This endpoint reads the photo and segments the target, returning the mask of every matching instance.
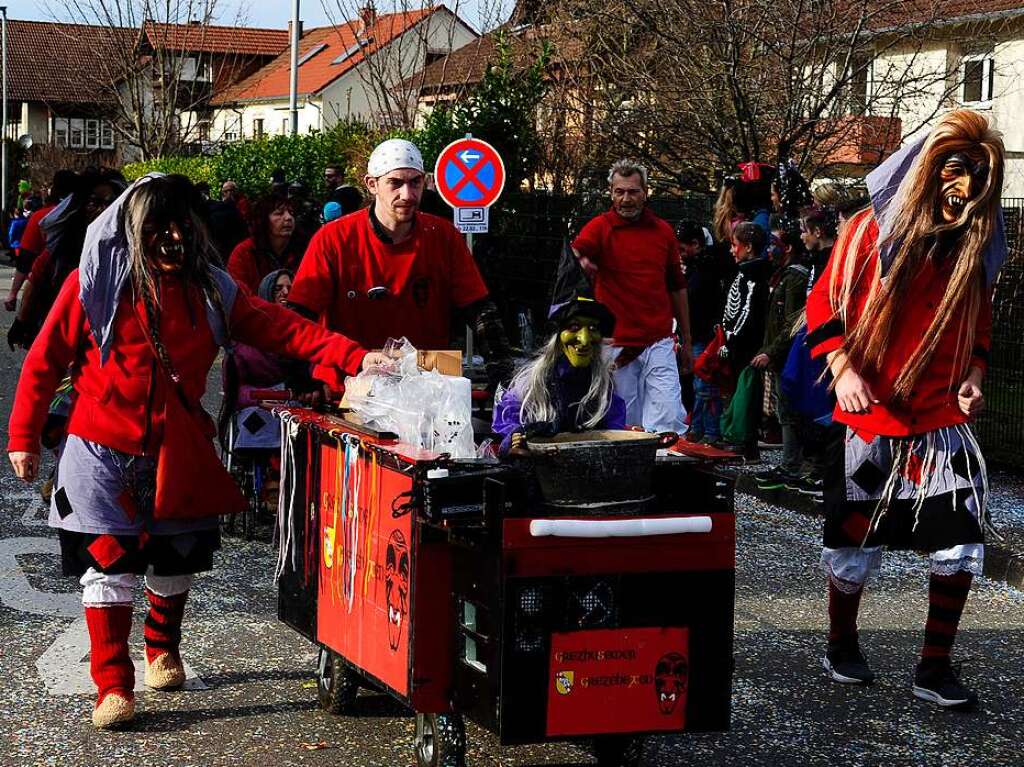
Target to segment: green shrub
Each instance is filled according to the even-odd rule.
[[[338,162],[345,166],[346,174],[351,180],[362,178],[356,163],[372,138],[369,129],[356,123],[342,123],[325,132],[316,132],[294,136],[279,135],[227,145],[217,159],[215,174],[218,184],[228,179],[234,180],[243,192],[250,195],[259,195],[265,193],[270,183],[271,174],[278,169],[283,170],[288,181],[301,181],[315,193],[321,189],[324,167],[331,162]]]
[[[161,172],[167,174],[177,174],[185,176],[194,183],[205,182],[212,185],[216,184],[216,165],[219,158],[203,156],[168,156],[145,161],[127,164],[121,169],[127,180],[131,181],[151,172]]]

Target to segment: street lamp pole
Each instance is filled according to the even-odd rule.
[[[0,67],[2,67],[2,96],[2,121],[3,125],[2,138],[2,148],[0,148],[0,164],[3,168],[0,172],[0,218],[6,226],[6,219],[8,212],[8,202],[7,198],[8,186],[8,168],[7,135],[8,130],[7,55],[7,6],[0,6],[0,47],[2,51],[0,55]]]
[[[293,0],[292,7],[290,64],[290,96],[289,103],[291,122],[290,131],[293,136],[298,135],[298,107],[297,103],[298,89],[298,58],[299,42],[301,34],[300,27],[300,0]]]

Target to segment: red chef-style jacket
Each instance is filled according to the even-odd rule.
[[[453,309],[464,308],[488,296],[488,291],[462,236],[448,220],[418,211],[411,236],[399,244],[388,243],[375,231],[368,207],[326,224],[314,236],[301,263],[288,300],[319,315],[327,326],[371,348],[381,348],[389,338],[405,337],[419,349],[447,349],[450,343]],[[378,298],[369,297],[371,289],[385,287],[386,294]]]
[[[837,405],[833,418],[864,433],[891,436],[915,435],[966,422],[968,418],[958,407],[957,392],[968,371],[956,369],[958,322],[951,323],[940,340],[936,351],[905,404],[897,406],[891,402],[892,388],[906,360],[913,354],[931,323],[949,282],[954,264],[950,258],[940,262],[929,260],[915,276],[905,301],[905,309],[892,329],[887,352],[878,372],[858,370],[880,403],[873,404],[865,414],[843,412]],[[855,323],[864,310],[872,288],[879,280],[878,226],[870,209],[856,215],[848,222],[834,248],[829,263],[807,299],[808,343],[813,357],[822,357],[842,346],[845,330],[842,320],[831,308],[829,296],[830,279],[833,270],[844,268],[847,258],[856,258],[855,272],[865,267],[852,295],[853,305],[847,310],[850,321]],[[968,367],[986,368],[992,333],[991,294],[985,290],[980,308]],[[851,250],[853,235],[869,216],[866,233],[856,251]]]

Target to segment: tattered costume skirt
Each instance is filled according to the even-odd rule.
[[[130,455],[69,434],[61,451],[51,502],[49,525],[58,529],[64,575],[82,576],[89,568],[108,574],[145,574],[150,567],[155,575],[168,576],[198,573],[212,568],[214,552],[221,547],[217,517],[192,520],[153,520],[153,505],[155,490],[155,460],[150,457]]]
[[[921,435],[898,437],[864,434],[842,424],[833,425],[826,456],[824,483],[825,522],[823,543],[826,549],[886,547],[930,552],[981,550],[987,519],[986,505],[988,490],[986,467],[976,440],[967,424],[945,427]]]

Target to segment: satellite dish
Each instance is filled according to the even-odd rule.
[[[26,150],[30,149],[33,145],[33,140],[31,134],[23,134],[18,138],[17,142],[22,148]]]

